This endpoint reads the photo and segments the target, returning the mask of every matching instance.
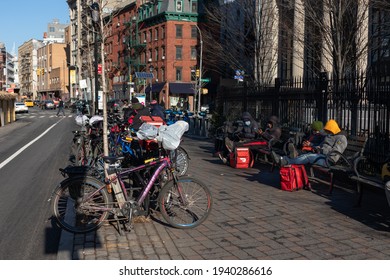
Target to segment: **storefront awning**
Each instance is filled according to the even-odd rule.
[[[195,92],[195,85],[192,83],[170,83],[169,86],[169,90],[170,94],[194,94]]]
[[[152,92],[155,93],[160,93],[164,86],[165,86],[165,82],[161,82],[163,83],[158,83],[152,84]],[[146,93],[149,93],[150,91],[150,85],[148,85],[145,90]]]

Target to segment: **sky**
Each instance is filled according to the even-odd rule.
[[[55,19],[59,19],[60,24],[66,24],[70,23],[68,4],[66,0],[2,0],[1,3],[0,30],[0,42],[4,43],[7,49],[7,52],[11,53],[15,43],[15,51],[17,55],[18,47],[28,40],[33,39],[42,40],[44,32],[47,32],[47,24],[52,22]]]

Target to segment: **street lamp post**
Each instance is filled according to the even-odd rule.
[[[194,25],[199,33],[200,39],[200,49],[199,68],[199,73],[197,89],[198,98],[197,111],[199,114],[201,107],[201,95],[202,81],[202,77],[203,51],[203,42],[202,33],[198,25],[196,25],[198,24]],[[190,21],[187,19],[181,19],[184,21]],[[196,100],[196,95],[195,98]]]
[[[95,89],[94,103],[95,111],[94,109],[95,114],[98,114],[98,92],[99,88],[98,75],[98,48],[97,41],[98,35],[97,37],[99,18],[100,20],[99,10],[99,6],[97,2],[94,2],[91,6],[91,12],[92,20],[94,23],[94,27],[95,31],[94,36],[94,51],[95,69],[94,67],[95,83],[94,87]]]
[[[149,70],[151,74],[150,89],[150,93],[149,102],[153,101],[152,100],[152,93],[153,95],[152,90],[153,74],[154,67],[152,66],[154,65],[150,65]]]
[[[203,51],[203,42],[202,33],[198,25],[195,25],[199,33],[200,37],[200,52],[199,73],[198,90],[198,110],[197,108],[198,114],[201,110],[201,97],[202,79],[202,73]]]

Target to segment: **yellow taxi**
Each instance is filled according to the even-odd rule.
[[[25,99],[27,100],[24,100],[24,104],[28,107],[33,107],[34,105],[34,104],[33,100],[29,99]]]

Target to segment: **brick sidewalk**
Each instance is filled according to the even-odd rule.
[[[387,204],[385,194],[376,190],[365,191],[362,207],[355,209],[353,189],[336,187],[331,197],[326,196],[327,187],[314,185],[314,193],[304,190],[292,193],[279,190],[279,179],[277,169],[271,174],[269,165],[258,165],[251,169],[234,169],[223,165],[219,159],[212,157],[212,143],[199,139],[193,139],[186,137],[183,144],[191,157],[189,175],[200,179],[211,188],[214,202],[212,211],[208,219],[201,225],[194,229],[183,230],[171,228],[160,222],[158,217],[134,224],[134,230],[120,235],[112,225],[104,226],[95,233],[74,236],[70,234],[70,242],[62,242],[57,259],[113,259],[117,260],[148,259],[192,259],[218,260],[225,259],[273,259],[277,260],[290,259],[350,259],[390,259],[390,209]]]

